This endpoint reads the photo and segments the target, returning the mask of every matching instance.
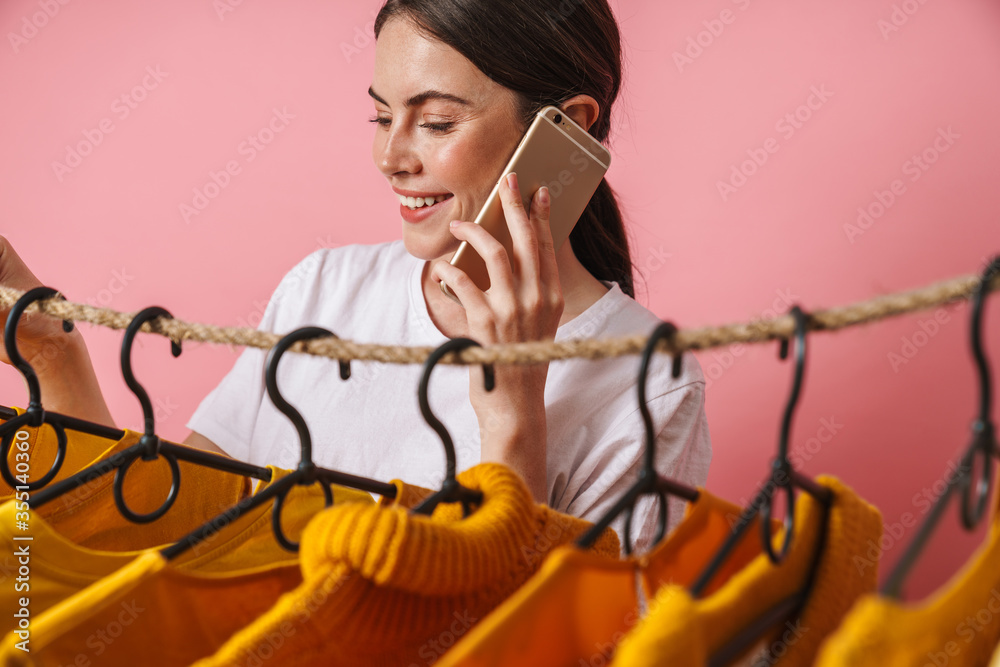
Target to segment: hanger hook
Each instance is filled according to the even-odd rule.
[[[642,353],[639,373],[637,381],[639,408],[645,428],[644,471],[651,471],[653,475],[650,479],[650,483],[655,482],[655,470],[654,463],[656,434],[646,399],[647,380],[650,363],[660,341],[665,340],[673,341],[678,331],[677,327],[671,322],[660,322],[649,337]],[[682,354],[676,352],[673,356],[671,375],[675,379],[680,376]]]
[[[40,416],[42,408],[41,404],[40,385],[35,371],[19,352],[17,341],[17,328],[24,312],[32,303],[53,297],[64,299],[66,298],[52,287],[36,287],[24,293],[10,309],[7,319],[4,334],[4,343],[6,352],[11,364],[17,368],[26,381],[29,391],[29,402],[26,412],[40,415],[33,420],[32,426],[41,426]],[[63,320],[63,330],[67,333],[73,332],[73,323],[69,320]]]
[[[138,399],[142,407],[144,422],[144,435],[140,441],[147,449],[144,458],[148,461],[150,456],[155,457],[158,441],[155,431],[155,419],[154,410],[147,392],[135,377],[132,365],[132,351],[135,338],[144,324],[162,317],[172,319],[171,313],[162,307],[153,306],[141,310],[131,321],[126,329],[121,349],[120,360],[124,379],[128,387]],[[171,340],[171,353],[176,359],[181,353],[181,347],[178,342]]]
[[[990,415],[992,384],[990,367],[982,341],[982,324],[983,308],[989,289],[989,283],[1000,271],[1000,256],[995,256],[987,266],[972,293],[972,307],[970,332],[971,350],[978,373],[980,396],[978,416],[972,424],[973,440],[968,459],[969,468],[967,474],[962,474],[960,480],[962,500],[961,505],[961,520],[966,529],[973,530],[986,513],[993,479],[993,457],[998,454],[994,425]],[[982,472],[977,483],[973,489],[972,478],[977,456],[981,456],[983,461]]]
[[[797,304],[789,310],[795,321],[796,355],[792,389],[785,408],[781,428],[777,455],[773,462],[770,481],[760,506],[762,545],[772,563],[777,564],[783,561],[790,548],[794,531],[794,522],[795,500],[792,481],[793,471],[788,455],[788,446],[792,420],[799,401],[805,368],[806,346],[806,333],[810,317]],[[774,551],[771,519],[773,499],[778,490],[784,490],[786,497],[786,513],[784,519],[784,533],[782,546],[779,552]],[[782,360],[787,359],[789,342],[787,338],[781,341],[779,355]]]
[[[444,425],[432,412],[428,398],[428,388],[431,372],[443,356],[451,352],[458,352],[473,346],[482,347],[479,343],[469,338],[459,338],[451,339],[432,351],[425,363],[418,390],[418,396],[420,411],[425,421],[439,436],[444,446],[446,458],[446,471],[445,484],[455,481],[456,471],[456,457],[453,440]],[[490,364],[483,364],[484,386],[486,391],[492,391],[495,385],[494,367]]]
[[[793,416],[798,404],[804,374],[806,350],[806,334],[809,318],[798,305],[794,305],[789,312],[795,320],[795,327],[796,351],[793,386],[785,408],[780,435],[778,454],[778,458],[783,461],[787,461],[788,446]],[[783,360],[787,358],[788,352],[789,339],[781,339],[780,358]]]
[[[135,339],[143,324],[162,317],[172,319],[172,315],[162,307],[152,306],[142,310],[133,317],[125,331],[120,353],[120,361],[123,377],[128,387],[138,399],[142,407],[144,422],[144,434],[139,441],[141,457],[144,461],[155,461],[160,455],[160,440],[155,431],[155,418],[152,404],[146,391],[136,378],[132,366],[132,351]],[[136,513],[128,507],[124,497],[124,481],[129,470],[137,457],[131,458],[118,468],[114,477],[113,490],[114,500],[121,514],[127,519],[135,523],[145,524],[159,519],[171,508],[178,494],[181,480],[179,465],[175,457],[170,454],[162,454],[163,458],[167,461],[171,472],[171,485],[166,498],[159,508],[144,514]],[[181,345],[171,339],[171,351],[174,358],[181,354]],[[151,329],[156,330],[155,325],[151,324]]]
[[[304,327],[295,330],[283,337],[268,351],[265,373],[265,383],[268,395],[275,407],[292,422],[299,436],[301,451],[299,469],[313,469],[311,436],[303,417],[282,395],[277,384],[277,370],[279,362],[286,351],[296,342],[324,337],[338,338],[332,331],[319,327]],[[345,380],[350,378],[350,361],[339,361],[340,377]]]

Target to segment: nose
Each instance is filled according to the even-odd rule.
[[[414,174],[420,172],[421,166],[414,138],[408,130],[400,124],[391,127],[386,131],[377,133],[374,147],[376,167],[387,177],[402,173]]]

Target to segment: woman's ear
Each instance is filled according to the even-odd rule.
[[[583,128],[588,131],[598,117],[600,112],[600,106],[594,98],[588,95],[581,94],[572,97],[564,102],[560,106],[561,110],[575,122]]]

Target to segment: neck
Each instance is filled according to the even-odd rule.
[[[608,288],[591,274],[580,262],[573,251],[568,238],[557,252],[557,263],[559,270],[560,283],[563,293],[564,309],[560,322],[560,326],[580,315],[607,292]]]

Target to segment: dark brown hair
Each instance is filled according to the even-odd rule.
[[[619,92],[622,75],[621,43],[618,25],[606,0],[504,0],[489,2],[482,0],[387,0],[376,17],[374,27],[376,38],[388,20],[395,17],[406,18],[428,35],[454,48],[494,81],[520,95],[523,126],[527,125],[542,106],[560,104],[577,94],[588,94],[599,103],[600,114],[588,132],[600,141],[606,142],[610,131],[611,108]],[[618,282],[622,291],[634,298],[632,263],[623,221],[614,192],[604,179],[571,234],[570,241],[575,254],[585,268],[598,279]]]

